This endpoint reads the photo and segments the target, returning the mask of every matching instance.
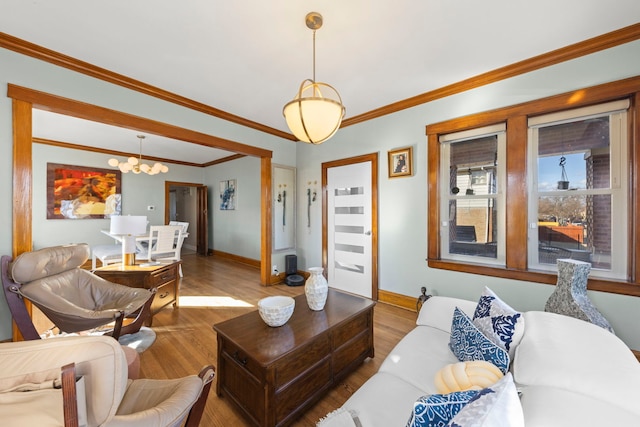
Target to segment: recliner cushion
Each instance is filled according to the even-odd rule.
[[[15,282],[23,284],[54,275],[80,267],[89,259],[90,251],[88,244],[75,244],[60,246],[50,247],[30,252],[26,252],[18,256],[11,264],[9,270],[9,274]]]

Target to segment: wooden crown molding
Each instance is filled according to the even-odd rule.
[[[345,127],[410,108],[493,83],[580,57],[640,39],[640,23],[627,27],[543,54],[472,77],[468,79],[409,98],[344,120],[341,127]]]
[[[640,39],[640,23],[638,23],[580,42],[500,68],[403,100],[343,120],[341,128],[377,118],[419,105],[513,77],[630,42]],[[225,120],[292,141],[298,141],[293,135],[232,114],[193,100],[93,65],[4,33],[0,32],[0,46],[7,49],[121,86]]]
[[[230,113],[221,110],[199,102],[125,76],[57,52],[4,33],[0,32],[0,47],[62,67],[145,94],[225,120],[260,131],[293,141],[298,141],[293,135]]]

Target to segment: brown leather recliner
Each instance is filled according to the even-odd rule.
[[[32,335],[35,330],[30,320],[19,315],[23,305],[19,298],[25,297],[41,310],[62,332],[73,333],[92,329],[116,321],[111,335],[117,339],[121,334],[137,332],[148,314],[155,292],[140,288],[132,288],[110,282],[80,267],[88,260],[90,253],[88,244],[74,244],[51,247],[21,254],[12,263],[10,257],[2,256],[2,279],[6,297],[15,320],[21,332],[26,339],[36,339]],[[122,324],[124,318],[138,311],[138,317],[134,322],[123,329]]]

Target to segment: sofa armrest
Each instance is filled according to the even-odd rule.
[[[472,317],[478,302],[449,297],[439,296],[433,296],[424,303],[417,319],[416,324],[420,326],[429,326],[450,333],[453,314],[455,307],[459,307],[463,311]]]

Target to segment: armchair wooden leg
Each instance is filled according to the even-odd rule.
[[[215,369],[211,364],[202,368],[198,376],[204,380],[204,385],[200,396],[196,402],[192,407],[187,417],[184,427],[198,427],[204,411],[214,376],[215,376]]]
[[[64,425],[66,427],[78,427],[79,423],[78,416],[77,395],[76,388],[75,363],[71,363],[61,368],[63,403]]]

